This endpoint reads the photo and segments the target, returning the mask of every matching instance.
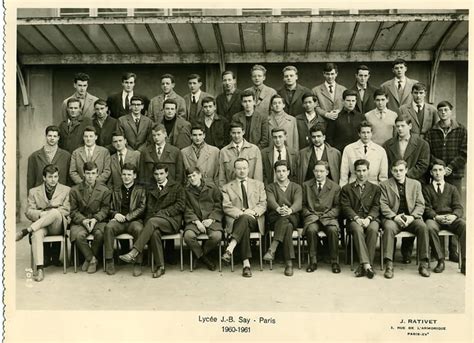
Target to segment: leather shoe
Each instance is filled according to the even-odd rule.
[[[420,275],[424,277],[428,277],[430,276],[429,263],[427,262],[421,262],[418,270]]]
[[[449,254],[449,259],[450,261],[458,263],[459,261],[459,256],[457,252],[454,252]]]
[[[369,268],[365,270],[365,271],[367,278],[372,279],[375,275],[375,273],[373,269],[371,268],[373,267],[369,267]]]
[[[97,259],[94,257],[93,257],[89,264],[89,265],[87,269],[87,273],[91,274],[96,272],[97,270]]]
[[[312,263],[308,265],[306,269],[306,272],[315,272],[313,271],[317,270],[317,263]]]
[[[274,259],[274,252],[273,254],[271,250],[268,250],[263,257],[263,260],[268,261],[273,261]]]
[[[82,271],[85,272],[87,271],[89,267],[90,261],[86,261],[88,260],[84,261],[84,262],[81,268]]]
[[[284,274],[284,275],[289,276],[293,276],[293,266],[288,265],[285,267]]]
[[[335,273],[340,273],[341,271],[339,263],[332,263],[331,268],[332,268],[332,272]]]
[[[244,267],[242,272],[242,276],[245,277],[252,277],[252,275],[250,267]]]
[[[442,273],[444,271],[445,267],[444,259],[440,259],[437,264],[433,271],[436,273]]]
[[[359,265],[355,272],[354,272],[356,277],[362,277],[366,275],[366,272],[362,265]]]
[[[152,277],[154,278],[158,278],[165,274],[165,269],[162,267],[158,268],[154,273],[153,271]]]
[[[22,240],[25,236],[23,232],[24,231],[18,231],[16,234],[16,241],[18,241]]]
[[[40,282],[44,280],[44,273],[43,269],[38,269],[37,272],[37,274],[34,279],[35,281]]]
[[[411,264],[411,257],[409,256],[402,256],[402,263],[405,264]]]
[[[392,279],[394,275],[393,264],[393,262],[392,261],[388,261],[386,265],[384,276],[384,277],[388,279]]]
[[[216,267],[214,263],[209,260],[204,254],[199,260],[211,271],[215,271]]]
[[[226,262],[226,263],[230,263],[231,261],[231,254],[230,252],[226,250],[224,254],[222,256],[222,260]]]
[[[126,253],[128,254],[121,255],[119,256],[120,260],[121,260],[127,263],[134,263],[136,258],[136,256],[132,255],[131,252]]]
[[[106,261],[106,271],[107,275],[114,275],[115,273],[115,268],[113,260],[109,261]]]
[[[137,263],[135,263],[133,267],[133,275],[134,277],[138,277],[142,275],[142,268],[141,264]]]

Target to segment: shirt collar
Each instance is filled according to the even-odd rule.
[[[193,96],[194,96],[196,100],[199,100],[200,98],[201,93],[202,93],[200,89],[194,94],[191,93],[191,100]]]
[[[333,87],[333,91],[335,90],[336,82],[332,83],[334,84],[329,84],[326,80],[324,83],[327,89],[329,90],[329,86],[332,86]]]
[[[127,93],[127,92],[123,90],[122,93],[122,99],[125,99],[127,96],[128,95],[131,100],[131,96],[132,97],[134,93],[133,90],[131,92]]]
[[[76,92],[74,95],[75,98],[78,99],[83,99],[81,100],[85,99],[86,95],[87,97],[87,93],[83,96],[82,96]]]
[[[403,139],[398,136],[398,139],[401,143],[401,141],[405,141],[408,142],[411,136],[411,135],[406,136],[408,137],[403,138]]]
[[[161,147],[162,152],[164,148],[164,147],[166,143],[167,142],[162,142],[164,143],[160,145],[155,143],[155,148],[160,147]]]
[[[159,186],[165,187],[168,182],[168,179],[166,179],[165,182],[164,182],[161,184],[157,183],[157,187],[159,188]]]
[[[440,184],[441,188],[444,188],[445,182],[444,180],[436,181],[435,182],[433,179],[432,184],[436,190],[438,186],[438,182]]]
[[[420,105],[422,109],[423,109],[425,105],[424,101],[422,104],[417,104],[417,103],[413,101],[412,103],[412,107],[416,110],[417,110],[419,105]]]
[[[363,89],[365,91],[367,88],[367,84],[365,87],[359,86],[361,85],[357,84],[357,90],[359,91]]]

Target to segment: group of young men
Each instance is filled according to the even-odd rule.
[[[184,240],[199,261],[210,270],[217,268],[209,255],[226,238],[228,242],[221,258],[229,263],[238,245],[242,260],[244,277],[252,277],[250,232],[273,233],[273,239],[263,258],[272,262],[281,243],[285,262],[284,275],[293,276],[293,231],[300,227],[308,243],[309,263],[305,271],[314,272],[318,266],[319,231],[324,231],[332,272],[340,273],[338,253],[340,231],[344,226],[352,236],[360,262],[355,276],[374,278],[373,264],[378,233],[383,228],[383,254],[386,278],[393,278],[395,236],[403,230],[416,235],[420,275],[430,277],[430,249],[437,262],[434,272],[443,272],[445,258],[438,234],[441,229],[450,230],[459,237],[462,273],[466,270],[465,223],[460,193],[467,155],[467,129],[455,120],[451,103],[443,101],[435,107],[426,102],[426,85],[406,77],[407,63],[397,58],[393,63],[394,78],[376,88],[369,84],[370,70],[363,64],[356,69],[355,84],[350,90],[337,83],[338,67],[327,62],[323,74],[325,82],[311,90],[297,83],[298,71],[293,65],[283,68],[284,87],[277,91],[265,85],[266,68],[258,64],[251,68],[252,87],[243,91],[236,88],[236,75],[229,70],[222,74],[223,92],[215,98],[201,90],[203,80],[195,73],[188,77],[189,94],[181,97],[174,92],[175,80],[169,73],[161,77],[162,93],[150,100],[134,92],[136,75],[128,72],[122,76],[122,92],[110,96],[106,101],[87,93],[89,76],[79,73],[74,80],[75,93],[63,102],[64,118],[59,125],[46,127],[46,144],[29,157],[27,182],[29,194],[26,216],[33,224],[16,234],[17,241],[30,234],[37,281],[44,280],[44,264],[57,263],[57,252],[50,252],[44,261],[43,236],[61,233],[70,226],[70,239],[84,255],[83,271],[95,273],[104,245],[106,274],[114,275],[114,238],[121,233],[130,233],[135,239],[130,251],[119,256],[121,260],[134,264],[133,276],[142,275],[142,252],[148,244],[156,262],[152,274],[156,279],[165,273],[165,256],[161,237],[184,230]],[[402,241],[403,263],[411,263],[413,240]],[[456,259],[454,247],[450,253],[450,260]],[[90,245],[87,238],[91,233],[94,237]]]

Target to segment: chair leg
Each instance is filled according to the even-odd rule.
[[[383,237],[382,233],[379,233],[380,247],[380,270],[382,271],[384,270],[383,247]]]
[[[67,240],[65,239],[64,238],[62,242],[63,246],[63,273],[66,274],[67,272],[67,259],[68,253],[67,244]]]
[[[103,250],[102,248],[103,252],[103,272],[106,272],[106,267],[105,269],[106,264],[105,251],[105,247],[103,244]]]
[[[155,270],[154,265],[154,256],[151,250],[152,249],[148,249],[149,254],[151,257],[151,268],[152,274]]]
[[[35,274],[36,272],[36,264],[34,262],[33,252],[32,245],[30,245],[30,259],[31,269],[32,269]]]
[[[269,231],[269,241],[271,247],[272,239],[272,231]],[[272,270],[272,262],[274,261],[269,261],[270,270]]]
[[[234,263],[233,252],[231,255],[231,272],[234,272]]]
[[[74,267],[74,273],[77,273],[77,247],[75,243],[73,243],[73,247]]]
[[[354,253],[353,255],[354,245],[353,238],[352,234],[348,234],[347,236],[350,242],[350,261],[351,271],[355,270],[354,269]]]
[[[298,268],[301,269],[301,239],[299,235],[297,238],[298,257]]]
[[[262,247],[262,237],[260,234],[259,239],[259,249],[260,265],[260,271],[263,271],[263,264]]]
[[[185,270],[184,269],[183,258],[183,238],[181,234],[180,241],[180,257],[181,271]]]
[[[193,272],[193,256],[191,248],[189,251],[190,255],[190,272]]]
[[[222,272],[222,267],[221,250],[222,244],[220,241],[218,249],[218,253],[219,257],[218,255],[219,267],[219,272]]]

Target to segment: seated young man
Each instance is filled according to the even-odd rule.
[[[143,217],[145,212],[146,202],[146,191],[135,183],[137,176],[137,169],[136,165],[129,163],[124,163],[121,172],[122,184],[115,187],[112,192],[112,196],[110,212],[112,218],[105,227],[104,241],[106,265],[105,267],[108,275],[115,275],[115,269],[113,257],[115,236],[125,233],[132,235],[136,241],[143,228]],[[134,265],[133,272],[133,276],[140,276],[142,272],[141,262],[142,264],[141,254]]]
[[[59,168],[54,165],[48,164],[43,169],[43,184],[33,188],[29,191],[26,217],[33,222],[29,227],[16,233],[16,241],[20,240],[31,232],[31,240],[33,255],[33,261],[38,269],[34,279],[39,282],[44,279],[44,263],[43,240],[46,235],[58,235],[62,234],[67,225],[70,208],[69,196],[70,188],[64,185],[58,183],[59,179]]]
[[[187,170],[188,185],[185,187],[186,201],[184,216],[185,225],[184,234],[184,240],[187,246],[189,246],[199,261],[206,265],[209,270],[214,271],[216,266],[208,257],[209,252],[218,247],[222,239],[222,233],[223,229],[222,224],[223,213],[222,206],[222,197],[221,193],[215,184],[211,181],[205,181],[199,168],[195,167]],[[197,239],[200,234],[205,234],[209,237],[201,247]]]
[[[368,181],[369,174],[370,162],[364,159],[359,159],[354,162],[354,167],[356,178],[354,182],[347,184],[342,187],[340,201],[342,214],[347,219],[349,230],[352,234],[355,247],[358,254],[360,264],[355,273],[357,277],[367,276],[370,280],[374,277],[375,273],[372,267],[373,265],[377,240],[377,235],[380,226],[379,222],[380,210],[380,188],[376,185]]]
[[[432,165],[431,169],[432,183],[423,186],[423,194],[425,201],[425,206],[424,217],[426,221],[426,225],[429,229],[434,231],[437,235],[432,235],[431,245],[435,256],[438,260],[438,263],[434,270],[435,273],[441,273],[444,269],[444,253],[440,243],[438,234],[439,230],[444,229],[455,233],[459,238],[461,246],[462,263],[461,264],[461,271],[465,276],[466,272],[466,223],[463,218],[463,207],[459,193],[455,186],[445,182],[446,166],[445,162],[441,160],[435,160]]]
[[[299,220],[299,213],[302,208],[302,201],[303,195],[301,186],[298,184],[289,180],[290,168],[288,161],[284,160],[275,161],[274,168],[276,178],[276,182],[269,184],[266,189],[268,210],[267,215],[268,223],[270,228],[274,228],[274,237],[269,249],[264,256],[263,259],[270,262],[274,259],[275,253],[280,243],[283,245],[283,253],[286,266],[284,273],[287,276],[293,276],[293,266],[292,261],[295,257],[292,235],[294,229],[298,228]]]

